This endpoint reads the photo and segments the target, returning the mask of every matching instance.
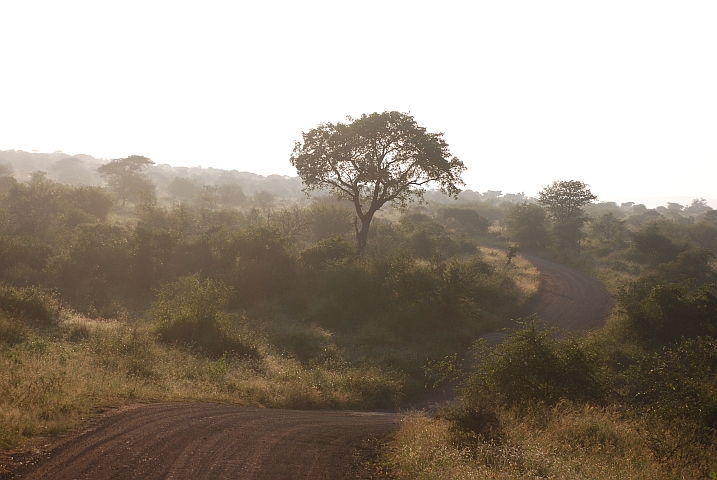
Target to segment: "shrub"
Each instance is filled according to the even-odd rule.
[[[489,399],[485,396],[481,396],[472,398],[470,403],[463,403],[451,408],[447,409],[442,416],[451,422],[451,429],[459,443],[469,443],[472,441],[483,441],[499,443],[502,439],[503,433],[497,406]]]
[[[698,462],[707,449],[714,445],[717,434],[717,400],[715,396],[715,386],[717,382],[717,341],[710,337],[699,337],[692,339],[685,339],[673,347],[647,357],[635,368],[629,372],[630,381],[627,385],[625,399],[637,414],[644,419],[645,430],[643,436],[659,460],[683,463]]]
[[[24,342],[27,338],[28,334],[28,329],[21,321],[4,312],[0,311],[0,342],[10,346]]]
[[[634,253],[634,257],[638,260],[642,260],[655,265],[668,262],[674,260],[678,254],[687,248],[684,244],[677,243],[670,238],[665,231],[667,227],[657,222],[651,222],[638,231],[632,232],[631,236]]]
[[[17,288],[8,286],[0,286],[0,310],[6,312],[11,315],[19,317],[24,321],[31,325],[39,327],[52,327],[57,326],[59,319],[59,315],[61,306],[59,300],[50,292],[40,287]]]
[[[203,281],[196,274],[188,277],[183,277],[172,283],[166,284],[159,292],[156,301],[152,304],[149,315],[157,324],[157,332],[161,340],[170,343],[180,343],[193,347],[210,356],[220,356],[227,353],[238,355],[259,356],[256,347],[242,340],[237,333],[231,331],[228,316],[221,311],[231,295],[231,289],[221,282],[208,279]]]
[[[461,229],[467,233],[477,235],[482,235],[486,234],[491,223],[489,220],[482,216],[475,210],[467,208],[453,207],[446,207],[440,210],[441,217],[446,220],[453,220],[461,226]]]
[[[509,238],[514,241],[523,249],[528,250],[539,248],[545,248],[550,242],[549,226],[547,214],[543,208],[537,205],[524,202],[520,204],[514,204],[507,210],[505,218],[506,230]]]
[[[623,320],[628,330],[642,346],[655,348],[671,344],[683,337],[689,338],[707,334],[712,335],[717,334],[717,285],[708,284],[691,291],[687,286],[680,284],[664,284],[653,278],[645,278],[620,289],[618,297],[620,307],[625,316]]]
[[[218,250],[213,271],[226,271],[225,280],[236,289],[232,302],[246,306],[259,300],[290,292],[296,276],[295,261],[291,254],[287,240],[275,228],[252,227],[223,238]],[[207,249],[212,248],[208,244]]]
[[[459,395],[468,407],[480,406],[487,395],[495,401],[510,407],[522,408],[540,404],[553,405],[562,400],[575,401],[603,401],[603,388],[598,380],[597,369],[593,353],[572,339],[559,339],[556,331],[546,329],[536,318],[521,323],[522,327],[504,338],[503,342],[491,349],[483,342],[477,344],[475,369],[461,387]]]
[[[348,263],[356,259],[358,255],[355,246],[351,245],[341,236],[334,234],[318,242],[301,252],[300,257],[303,263],[313,269],[322,269],[332,265]]]

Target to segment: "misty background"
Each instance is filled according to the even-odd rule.
[[[298,2],[205,2],[200,5],[164,1],[111,4],[83,1],[57,3],[46,1],[4,2],[0,7],[0,57],[4,74],[0,76],[0,149],[85,154],[104,159],[141,155],[174,167],[207,167],[268,175],[295,176],[287,158],[300,134],[324,122],[342,121],[349,115],[393,110],[411,113],[428,131],[443,132],[452,152],[467,165],[466,187],[475,191],[525,192],[530,197],[556,179],[579,179],[589,184],[600,200],[635,201],[654,206],[670,201],[684,204],[691,198],[717,198],[713,179],[717,177],[717,65],[714,61],[717,45],[717,5],[708,1],[684,2],[610,1],[594,3],[560,1],[532,2],[446,2],[368,1],[357,4],[310,0]]]

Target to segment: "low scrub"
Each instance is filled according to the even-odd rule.
[[[453,423],[449,419],[431,417],[424,414],[411,414],[403,420],[399,429],[385,449],[382,461],[387,474],[397,479],[452,480],[484,478],[507,480],[519,478],[547,478],[559,480],[572,480],[578,478],[602,480],[658,478],[668,480],[688,478],[709,478],[716,466],[712,462],[715,457],[714,447],[702,451],[702,457],[689,464],[668,462],[656,456],[644,434],[642,424],[621,414],[620,408],[571,405],[562,403],[551,407],[538,409],[527,415],[506,409],[499,414],[502,431],[501,442],[479,437],[467,443],[463,432],[457,432]]]
[[[627,479],[654,478],[669,479],[717,477],[717,406],[714,388],[717,383],[717,344],[712,337],[700,336],[684,339],[660,350],[643,350],[640,343],[630,343],[615,322],[605,329],[579,341],[564,338],[530,320],[493,349],[479,344],[474,368],[459,390],[459,402],[435,418],[418,415],[407,419],[387,449],[386,460],[395,478],[556,478]],[[702,312],[706,292],[698,289],[691,297],[692,306]]]
[[[203,281],[196,275],[185,277],[164,286],[159,292],[156,300],[152,305],[149,316],[157,325],[156,330],[161,340],[168,343],[181,343],[198,349],[207,355],[217,357],[223,355],[246,355],[256,357],[258,353],[257,348],[241,338],[239,334],[231,329],[231,317],[221,311],[231,296],[231,289],[221,282],[208,279]]]
[[[18,288],[9,286],[0,285],[0,312],[5,312],[5,314],[15,317],[32,326],[41,327],[52,327],[57,326],[60,315],[61,305],[58,299],[51,293],[43,288],[37,287]]]
[[[521,328],[506,336],[500,344],[491,349],[484,341],[476,344],[474,351],[476,361],[474,368],[459,391],[459,397],[465,405],[485,405],[488,397],[497,404],[509,407],[525,408],[537,405],[554,405],[563,400],[601,402],[604,396],[603,386],[600,384],[594,352],[572,339],[559,338],[555,331],[547,329],[535,318],[521,323]]]

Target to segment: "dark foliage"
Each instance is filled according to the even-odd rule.
[[[61,305],[58,299],[50,292],[44,289],[36,287],[22,288],[16,288],[8,286],[0,285],[0,311],[18,318],[29,325],[37,327],[52,327],[57,326]]]
[[[692,289],[683,284],[665,284],[654,278],[648,278],[631,284],[621,289],[618,297],[620,308],[624,315],[623,321],[627,329],[640,344],[653,348],[670,345],[682,338],[691,338],[703,335],[717,335],[717,285],[708,284]]]
[[[525,408],[536,405],[553,405],[562,400],[581,402],[601,402],[604,398],[604,388],[598,378],[598,372],[593,351],[571,339],[559,339],[555,332],[544,328],[539,321],[532,319],[522,323],[521,328],[506,336],[500,344],[492,349],[483,344],[477,345],[475,367],[460,390],[459,396],[468,408],[477,408],[485,403],[486,396],[498,404],[512,407]]]
[[[255,346],[245,341],[236,333],[231,331],[229,317],[223,312],[232,291],[220,282],[209,280],[200,280],[198,275],[188,277],[183,277],[174,282],[165,285],[159,292],[150,310],[150,318],[157,323],[157,332],[161,340],[170,343],[181,343],[198,349],[202,353],[215,358],[225,354],[258,357],[258,352]]]

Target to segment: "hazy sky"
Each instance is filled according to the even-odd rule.
[[[301,133],[323,122],[343,121],[346,116],[389,110],[409,112],[430,131],[443,131],[453,153],[467,164],[466,187],[481,191],[489,189],[534,194],[555,179],[586,181],[602,201],[625,197],[680,195],[717,198],[717,1],[391,1],[204,1],[202,2],[0,1],[0,149],[54,151],[114,158],[137,154],[177,166],[209,166],[268,174],[296,175],[288,159]]]

